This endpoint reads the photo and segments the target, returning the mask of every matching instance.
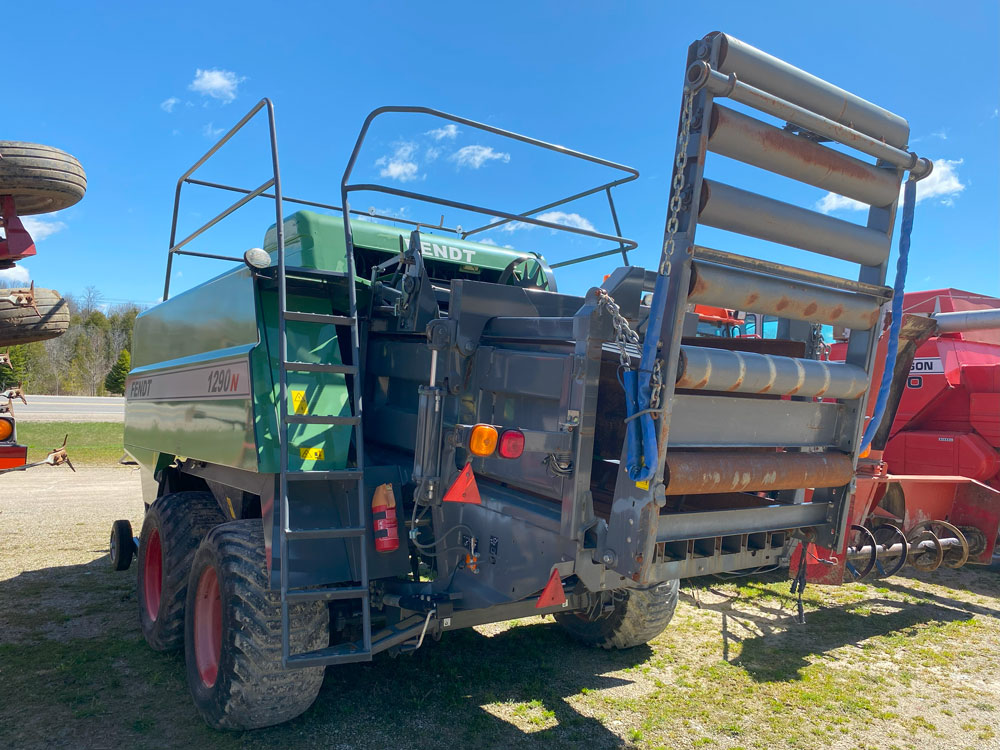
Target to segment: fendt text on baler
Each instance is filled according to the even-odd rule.
[[[655,269],[627,265],[635,243],[620,236],[611,189],[639,176],[628,167],[424,107],[381,107],[366,119],[341,182],[341,207],[298,201],[340,216],[303,211],[286,216],[271,104],[265,99],[179,180],[169,255],[200,255],[187,245],[204,231],[257,196],[274,199],[276,224],[238,266],[151,309],[138,317],[126,408],[125,447],[141,466],[147,510],[138,545],[138,597],[142,632],[155,649],[185,648],[189,688],[202,715],[215,727],[250,728],[285,721],[310,707],[327,666],[369,660],[380,651],[408,652],[452,629],[548,613],[575,638],[596,646],[624,648],[647,642],[661,632],[674,614],[680,578],[776,564],[791,538],[834,550],[843,545],[883,306],[893,295],[885,280],[900,184],[929,174],[930,163],[907,151],[906,120],[720,32],[689,47],[664,245]],[[617,171],[616,179],[533,210],[513,212],[351,179],[359,154],[376,117],[426,115]],[[683,335],[689,306],[696,303],[851,328],[845,361],[808,360],[802,347],[750,337],[718,341]],[[867,226],[854,225],[705,177],[708,152],[870,204]],[[191,176],[258,112],[268,117],[273,176],[255,190],[207,182]],[[348,199],[357,191],[380,192],[490,217],[484,228],[409,232],[356,218]],[[550,265],[540,256],[469,241],[477,232],[512,220],[613,243],[613,249]],[[699,223],[857,264],[857,281],[699,246],[694,236]],[[244,193],[234,205],[183,240],[177,241],[177,200],[189,182]],[[582,297],[558,292],[553,267],[619,253],[626,264]],[[579,198],[606,193],[616,234],[558,225],[538,215]],[[724,97],[777,120],[777,127],[718,103]],[[831,139],[856,155],[820,143]]]

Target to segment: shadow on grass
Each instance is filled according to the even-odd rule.
[[[181,654],[152,652],[138,631],[135,568],[123,574],[111,571],[106,555],[86,564],[27,572],[0,583],[0,674],[5,698],[0,703],[0,747],[35,748],[101,748],[125,745],[136,748],[198,747],[207,750],[266,747],[431,748],[454,746],[501,748],[521,746],[619,748],[625,743],[598,719],[578,713],[567,699],[584,691],[629,686],[629,680],[605,675],[645,662],[653,652],[647,646],[620,652],[584,648],[574,643],[552,622],[517,625],[491,636],[470,630],[446,633],[441,643],[427,642],[416,654],[395,659],[379,654],[373,663],[330,668],[316,704],[300,718],[276,728],[240,733],[211,731],[203,722],[188,697]],[[494,714],[514,717],[527,731]]]
[[[970,620],[977,614],[996,614],[991,610],[879,580],[876,585],[921,598],[921,603],[908,603],[882,597],[866,598],[862,601],[811,609],[807,607],[805,624],[798,624],[794,595],[768,587],[767,581],[783,580],[780,573],[766,576],[763,581],[748,579],[741,587],[762,594],[752,600],[752,611],[733,608],[739,597],[714,589],[709,579],[700,579],[691,592],[684,592],[684,596],[699,608],[720,613],[724,660],[741,667],[757,682],[786,682],[802,680],[804,669],[812,663],[812,658],[851,645],[857,646],[871,638],[894,635],[911,637],[920,633],[916,626]],[[724,598],[721,602],[704,604],[697,595],[697,591],[707,591]],[[730,630],[731,620],[757,635],[742,638]],[[733,659],[729,651],[733,642],[741,645],[739,656]]]

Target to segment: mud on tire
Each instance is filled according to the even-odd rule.
[[[230,729],[253,729],[288,721],[311,707],[323,682],[325,668],[283,669],[281,661],[281,622],[279,593],[268,589],[262,522],[258,519],[232,521],[212,529],[195,555],[187,592],[185,628],[185,657],[188,684],[196,707],[212,727]],[[291,653],[301,653],[329,645],[329,609],[323,601],[289,605]],[[216,594],[219,600],[214,607],[208,599]],[[221,622],[214,622],[215,612]]]
[[[187,491],[161,496],[147,509],[141,532],[138,559],[137,587],[140,627],[147,642],[154,650],[165,651],[179,648],[183,642],[184,624],[184,609],[187,593],[187,583],[194,555],[202,540],[211,529],[226,520],[211,492]],[[155,579],[159,572],[159,584]]]
[[[582,643],[596,647],[621,649],[634,647],[649,642],[666,628],[673,616],[677,605],[679,590],[679,580],[675,579],[644,589],[625,589],[623,598],[616,600],[614,610],[610,613],[589,620],[584,613],[557,614],[555,619],[571,636]]]

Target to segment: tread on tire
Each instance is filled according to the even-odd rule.
[[[577,613],[557,614],[555,619],[573,638],[587,645],[609,649],[621,649],[630,648],[647,643],[665,630],[675,612],[679,594],[679,579],[673,579],[645,589],[626,589],[625,597],[616,601],[614,609],[611,613],[589,620]]]
[[[185,491],[165,495],[157,499],[147,510],[142,527],[138,557],[137,590],[140,627],[147,642],[154,650],[167,651],[182,646],[184,630],[184,608],[187,595],[187,584],[192,562],[199,545],[211,529],[227,520],[211,492]],[[145,578],[147,543],[155,530],[159,535],[162,565],[161,590],[155,619],[150,617],[145,597]]]
[[[306,711],[316,699],[323,682],[325,668],[283,669],[282,662],[280,596],[268,588],[262,524],[258,518],[228,522],[212,529],[195,554],[188,585],[185,625],[185,659],[188,684],[195,704],[207,723],[215,728],[244,730],[269,726],[287,721]],[[217,670],[212,685],[206,684],[199,669],[195,636],[198,584],[209,565],[214,568],[221,602],[221,646],[218,653]],[[291,653],[300,653],[329,645],[329,608],[323,601],[289,605]]]

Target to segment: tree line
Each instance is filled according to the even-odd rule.
[[[22,384],[27,394],[78,395],[96,396],[122,394],[130,364],[130,356],[135,318],[145,308],[133,303],[105,304],[103,295],[95,286],[88,286],[82,295],[63,295],[71,312],[70,324],[66,333],[54,339],[10,347],[11,369],[0,367],[0,390]],[[21,286],[0,279],[0,288]]]

